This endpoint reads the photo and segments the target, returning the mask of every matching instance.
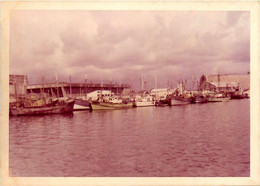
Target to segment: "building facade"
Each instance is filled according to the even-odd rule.
[[[222,91],[233,91],[241,89],[245,91],[249,90],[250,88],[250,74],[221,74],[223,75],[217,74],[219,75],[202,75],[200,79],[199,86],[199,90],[204,90],[217,91],[215,90]]]
[[[85,96],[89,93],[98,90],[108,90],[112,91],[115,95],[122,94],[126,92],[131,89],[130,85],[123,84],[117,85],[119,84],[94,84],[90,83],[86,84],[82,83],[74,83],[61,82],[57,83],[48,83],[40,84],[28,85],[27,88],[27,93],[30,94],[43,94],[54,97],[78,97]]]
[[[18,98],[22,96],[25,96],[27,93],[28,78],[27,75],[9,75],[9,94],[10,102],[13,102]]]

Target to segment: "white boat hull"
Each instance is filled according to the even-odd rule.
[[[149,102],[140,102],[136,101],[138,102],[134,102],[134,106],[137,107],[142,107],[155,106],[155,101]]]
[[[186,105],[190,103],[187,101],[179,100],[175,99],[171,99],[170,101],[170,105],[173,106]]]
[[[117,109],[125,109],[132,108],[133,106],[133,104],[131,103],[125,103],[127,104],[121,103],[122,104],[114,103],[107,103],[101,102],[97,102],[95,103],[91,103],[91,106],[92,110],[102,110]]]
[[[74,106],[73,110],[77,111],[78,110],[90,110],[91,108],[86,106],[82,106],[80,105],[74,104]]]

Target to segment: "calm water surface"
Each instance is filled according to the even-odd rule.
[[[100,111],[83,111],[68,115],[57,115],[14,117],[10,117],[10,149],[9,153],[10,176],[39,176],[100,177],[140,177],[187,177],[234,176],[239,177],[250,176],[250,116],[249,99],[218,103],[195,104],[171,107],[157,107],[135,108],[124,110]]]

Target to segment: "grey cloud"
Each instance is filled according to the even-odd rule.
[[[32,51],[34,55],[51,55],[55,53],[55,50],[58,46],[58,44],[53,41],[49,40],[46,41],[40,42],[39,43],[39,44],[33,47]]]
[[[73,81],[83,81],[85,72],[93,80],[107,79],[112,78],[116,81],[123,81],[130,82],[132,78],[137,83],[142,75],[152,87],[155,73],[163,85],[168,81],[176,81],[183,78],[197,77],[205,73],[216,73],[220,72],[231,73],[241,72],[249,70],[250,52],[250,45],[249,14],[242,12],[217,12],[161,11],[46,11],[25,11],[14,14],[13,20],[11,24],[10,66],[11,72],[28,74],[31,82],[38,82],[42,70],[52,82],[56,71],[59,75],[60,80],[68,81],[68,76],[72,76]]]
[[[238,23],[238,22],[240,18],[243,14],[242,13],[244,12],[238,11],[229,11],[231,12],[227,12],[226,17],[227,15],[227,24],[228,26],[232,26]]]

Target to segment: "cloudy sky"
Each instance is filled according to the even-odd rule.
[[[86,74],[88,81],[109,81],[133,84],[136,88],[140,87],[140,78],[144,76],[148,89],[154,86],[154,79],[157,75],[159,87],[166,87],[168,81],[175,83],[183,79],[198,79],[202,74],[233,73],[247,73],[250,69],[250,13],[233,11],[214,11],[210,12],[200,11],[74,11],[15,11],[11,12],[10,33],[10,74],[26,74],[29,78],[29,83],[41,83],[41,73],[45,76],[47,82],[55,81],[55,73],[58,74],[59,81],[69,81],[70,75],[73,82],[83,82]]]

